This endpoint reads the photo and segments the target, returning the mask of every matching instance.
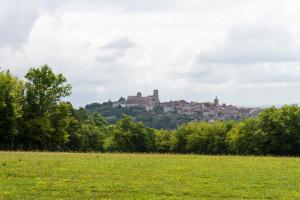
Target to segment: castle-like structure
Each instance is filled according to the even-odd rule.
[[[195,116],[195,120],[201,119],[207,121],[221,120],[234,119],[243,119],[247,117],[252,117],[257,116],[261,109],[255,108],[248,108],[233,106],[232,105],[220,104],[219,100],[216,96],[213,102],[188,102],[183,100],[163,102],[160,102],[159,97],[158,90],[153,90],[153,95],[146,96],[142,96],[142,92],[138,92],[136,96],[128,96],[127,99],[121,97],[118,102],[113,102],[113,107],[133,107],[137,106],[144,107],[148,111],[152,111],[156,107],[161,107],[164,113],[170,113],[168,114],[177,113],[193,116]]]
[[[215,106],[219,106],[219,98],[218,100],[217,95],[214,100],[214,104]]]
[[[126,102],[124,99],[120,101],[120,99],[118,102],[114,102],[113,105],[115,107],[119,106],[124,107],[142,106],[143,108],[144,106],[147,111],[153,110],[155,106],[157,106],[160,104],[158,90],[154,89],[156,90],[153,90],[153,95],[151,95],[143,97],[141,92],[138,92],[136,96],[128,96]]]

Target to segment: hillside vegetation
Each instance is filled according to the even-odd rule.
[[[160,106],[155,107],[155,109],[148,111],[143,107],[139,106],[127,107],[122,107],[120,106],[114,107],[112,102],[108,101],[101,104],[99,103],[92,103],[85,106],[85,111],[89,114],[96,112],[100,114],[105,117],[108,122],[113,124],[120,120],[125,114],[131,117],[136,121],[141,122],[147,127],[158,129],[163,129],[172,130],[177,128],[177,126],[196,120],[201,120],[201,115],[196,116],[192,116],[185,114],[176,112],[170,113],[163,112],[163,108]]]

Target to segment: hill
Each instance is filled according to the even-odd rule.
[[[177,126],[187,122],[196,121],[205,121],[210,122],[214,121],[235,120],[241,120],[256,116],[263,110],[258,108],[242,107],[227,105],[224,103],[220,104],[219,100],[217,97],[211,102],[188,102],[184,100],[179,100],[164,102],[159,101],[159,92],[155,88],[152,95],[144,96],[139,92],[135,95],[128,96],[126,100],[123,96],[117,101],[112,102],[110,101],[102,103],[92,103],[85,106],[85,109],[90,113],[97,112],[104,116],[110,123],[114,123],[120,119],[124,115],[129,115],[134,118],[135,121],[143,122],[148,127],[159,129],[175,129]]]
[[[201,115],[193,116],[181,113],[174,112],[170,113],[163,112],[162,108],[159,106],[155,107],[152,111],[147,111],[143,106],[122,107],[120,106],[114,107],[112,102],[105,102],[103,103],[94,103],[86,105],[85,108],[88,113],[98,112],[107,119],[109,123],[114,123],[121,119],[124,115],[128,115],[132,117],[136,121],[143,122],[146,127],[152,127],[158,129],[175,129],[179,125],[192,121],[199,120],[201,119]]]

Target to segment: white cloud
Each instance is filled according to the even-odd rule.
[[[46,63],[53,67],[55,71],[64,73],[73,86],[73,93],[70,99],[76,106],[82,106],[89,102],[113,99],[140,91],[144,94],[151,93],[154,88],[160,89],[162,100],[179,99],[206,101],[217,95],[227,103],[238,104],[294,103],[300,96],[296,91],[300,85],[300,58],[299,53],[300,39],[300,3],[295,0],[279,0],[275,2],[270,0],[246,0],[242,1],[232,0],[221,1],[175,0],[154,1],[138,0],[129,1],[123,0],[90,0],[86,1],[72,0],[53,1],[47,0],[39,1],[35,0],[23,1],[0,0],[0,28],[8,30],[0,33],[0,64],[21,77],[30,66],[39,66]]]
[[[251,63],[274,62],[292,62],[300,60],[300,47],[294,44],[295,39],[293,37],[288,26],[269,23],[262,21],[250,24],[243,24],[234,25],[229,31],[225,44],[209,52],[205,52],[199,56],[199,62],[210,63],[229,63],[244,64]]]

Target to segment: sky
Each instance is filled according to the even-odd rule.
[[[67,98],[77,107],[93,102],[103,102],[109,100],[118,100],[120,96],[135,95],[139,90],[144,95],[151,95],[153,89],[158,89],[161,101],[177,100],[184,99],[188,101],[212,101],[216,95],[222,103],[237,105],[270,105],[300,103],[300,0],[150,0],[23,0],[0,0],[0,66],[2,70],[9,70],[22,79],[29,68],[48,64],[55,72],[64,74],[73,88],[71,97]]]

